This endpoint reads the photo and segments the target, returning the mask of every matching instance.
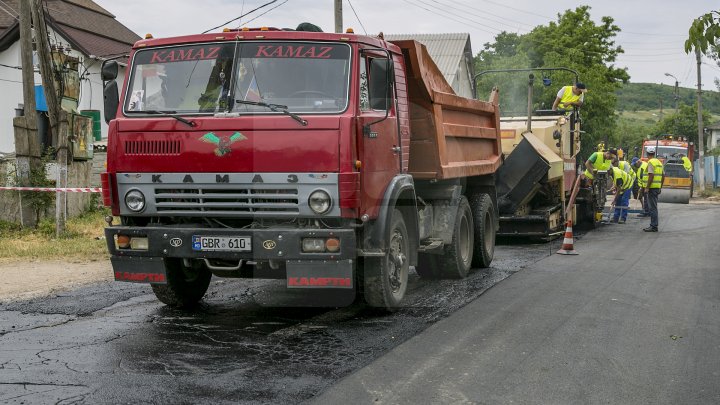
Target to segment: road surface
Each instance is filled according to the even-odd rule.
[[[644,233],[641,229],[649,220],[633,218],[625,225],[607,225],[575,244],[580,256],[553,255],[512,276],[461,309],[340,382],[315,399],[314,403],[473,403],[496,404],[521,403],[558,404],[720,404],[720,245],[717,240],[720,229],[720,205],[677,205],[661,204],[659,233]]]

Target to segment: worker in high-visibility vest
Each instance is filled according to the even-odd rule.
[[[613,165],[610,172],[613,178],[613,185],[610,192],[614,191],[616,194],[613,204],[615,208],[612,222],[622,224],[626,222],[632,185],[634,181],[634,177],[624,170]]]
[[[647,183],[648,178],[647,167],[649,162],[635,158],[632,165],[636,170],[636,180],[639,190],[637,199],[642,202],[643,212],[639,214],[638,213],[638,217],[648,217],[649,213],[647,205],[647,197],[644,192],[644,189]]]
[[[590,184],[594,179],[594,174],[598,171],[608,171],[612,165],[612,160],[616,156],[613,149],[602,152],[596,152],[592,153],[585,163],[586,170],[583,173],[586,178],[590,180]]]
[[[688,173],[692,174],[693,168],[692,162],[690,160],[686,155],[682,154],[680,154],[683,166]]]
[[[650,226],[642,230],[646,232],[657,232],[659,223],[657,202],[661,192],[664,168],[662,162],[655,157],[655,146],[650,146],[646,149],[648,157],[648,163],[647,167],[648,179],[645,185],[644,190],[648,200],[648,209],[650,216]]]
[[[580,108],[584,101],[584,94],[587,89],[585,83],[578,82],[571,86],[565,86],[560,89],[552,106],[552,110],[557,110],[558,108],[565,109],[569,109],[575,107]]]

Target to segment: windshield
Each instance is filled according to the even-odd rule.
[[[344,44],[264,42],[260,43],[239,43],[207,44],[143,50],[137,52],[134,58],[131,79],[124,107],[125,112],[162,111],[185,114],[228,112],[249,113],[278,113],[261,105],[252,105],[241,101],[260,102],[287,106],[289,111],[300,113],[324,113],[345,111],[348,101],[350,47]]]
[[[687,148],[682,147],[664,146],[658,146],[656,149],[656,157],[660,159],[666,159],[670,158],[671,159],[675,158],[679,159],[679,155],[682,154],[687,156]],[[643,157],[647,157],[647,146],[646,146],[643,153]]]

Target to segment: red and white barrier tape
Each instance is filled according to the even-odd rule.
[[[93,193],[101,193],[103,188],[51,188],[29,187],[0,187],[0,190],[25,191],[50,192],[70,192]]]

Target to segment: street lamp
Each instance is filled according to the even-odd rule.
[[[674,100],[676,113],[677,115],[678,110],[679,90],[679,82],[677,78],[673,75],[669,73],[665,73],[665,76],[671,77],[676,80],[675,81],[674,96]]]

